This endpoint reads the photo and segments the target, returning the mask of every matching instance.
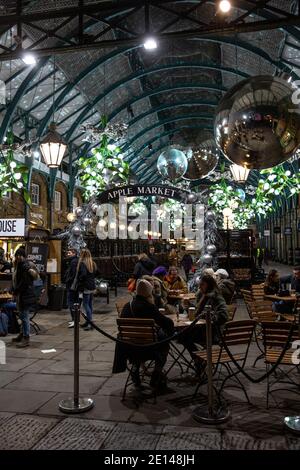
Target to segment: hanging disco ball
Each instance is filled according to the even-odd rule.
[[[97,213],[98,208],[98,204],[94,203],[93,203],[91,207],[92,212],[95,214]]]
[[[293,93],[297,90],[293,84],[280,78],[266,75],[249,78],[238,83],[223,97],[217,109],[214,127],[217,144],[229,160],[248,169],[264,169],[276,166],[292,157],[300,143],[300,107],[292,97]]]
[[[77,207],[74,212],[75,212],[75,213],[77,217],[81,217],[83,214],[83,208],[81,207]]]
[[[212,260],[212,256],[210,254],[206,253],[200,258],[200,259],[203,264],[209,264],[207,265],[211,264]]]
[[[90,226],[93,222],[92,218],[87,216],[83,218],[83,224],[86,226]]]
[[[239,188],[237,189],[237,193],[242,202],[244,202],[246,197],[245,191],[243,189]]]
[[[175,180],[183,176],[187,169],[188,163],[187,159],[185,155],[182,151],[172,148],[170,148],[163,152],[162,152],[157,161],[157,169],[161,176],[170,180]]]
[[[72,229],[72,234],[75,236],[80,236],[82,232],[81,228],[80,227],[75,225]]]
[[[217,249],[215,245],[213,244],[209,244],[208,246],[207,244],[206,250],[208,254],[212,255],[216,253]]]
[[[219,152],[213,139],[209,139],[201,144],[199,148],[194,150],[188,162],[188,167],[186,172],[183,177],[184,179],[189,180],[196,180],[204,178],[210,174],[216,167],[218,162],[219,157],[218,154]]]
[[[215,219],[215,215],[213,211],[209,210],[206,212],[205,219],[208,221],[213,221]]]

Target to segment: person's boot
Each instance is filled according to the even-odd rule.
[[[87,324],[84,328],[83,327],[84,331],[88,331],[93,330],[93,326],[89,323],[87,323]]]
[[[17,336],[14,338],[12,338],[12,342],[15,343],[20,343],[22,341],[23,337],[23,333],[19,333],[18,336]]]
[[[150,383],[150,387],[156,390],[165,390],[167,386],[167,382],[166,377],[163,373],[163,372],[156,370],[154,370],[151,377]]]
[[[81,329],[82,328],[86,328],[89,324],[86,320],[83,324],[80,324]]]
[[[16,344],[16,347],[21,348],[28,347],[30,344],[29,336],[25,337],[25,335],[20,342]]]

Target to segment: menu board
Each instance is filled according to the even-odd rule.
[[[35,264],[39,272],[46,272],[48,253],[48,245],[45,243],[29,243],[27,246],[27,256],[28,260],[33,261]]]

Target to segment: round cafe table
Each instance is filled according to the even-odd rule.
[[[296,295],[283,296],[273,295],[265,295],[264,298],[268,300],[277,301],[294,302],[298,299],[297,298]]]

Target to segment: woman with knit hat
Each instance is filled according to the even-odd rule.
[[[176,314],[177,310],[176,306],[172,305],[168,302],[168,290],[165,285],[164,281],[167,274],[167,269],[163,266],[159,266],[153,271],[154,289],[153,293],[155,302],[158,308],[164,308],[166,314]]]
[[[157,338],[160,340],[173,334],[174,330],[174,325],[172,320],[160,313],[158,307],[154,304],[153,289],[153,284],[145,279],[140,279],[137,283],[135,298],[124,306],[121,315],[122,318],[136,318],[153,319],[159,328]],[[135,362],[135,366],[132,371],[132,379],[135,386],[140,388],[141,384],[139,373],[140,364],[145,361],[151,359],[155,360],[155,367],[151,377],[150,386],[157,389],[165,385],[166,380],[162,371],[167,359],[169,348],[169,344],[165,343],[149,350],[149,349],[137,348],[134,352]],[[123,372],[126,368],[127,358],[133,356],[133,347],[120,344],[116,345],[113,373]]]

